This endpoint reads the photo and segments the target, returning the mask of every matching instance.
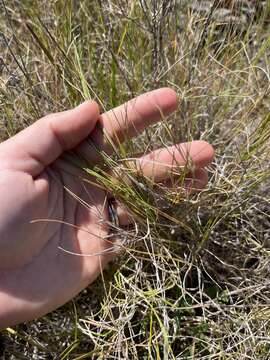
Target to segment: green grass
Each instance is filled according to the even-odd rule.
[[[125,240],[125,252],[106,269],[100,278],[73,301],[51,314],[34,322],[2,331],[3,359],[230,359],[268,359],[270,350],[270,285],[269,281],[270,231],[269,163],[270,157],[270,1],[248,1],[229,6],[225,15],[225,1],[198,2],[165,0],[147,1],[96,0],[87,1],[0,0],[0,136],[4,140],[47,113],[69,108],[89,98],[97,100],[104,111],[141,93],[162,86],[170,86],[176,90],[180,98],[179,110],[165,123],[156,125],[133,142],[128,141],[119,151],[119,157],[125,158],[137,152],[192,139],[202,139],[212,143],[216,151],[215,161],[209,169],[210,180],[207,189],[187,199],[176,191],[164,189],[162,195],[166,205],[161,211],[156,208],[156,189],[144,179],[135,178],[130,168],[124,170],[132,180],[132,186],[121,187],[99,169],[89,169],[136,214],[137,228],[120,234]]]

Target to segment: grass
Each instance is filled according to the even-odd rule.
[[[67,305],[43,318],[31,323],[7,329],[0,334],[3,359],[238,359],[269,359],[270,345],[270,292],[269,271],[270,241],[269,167],[270,125],[270,1],[178,1],[168,0],[144,1],[99,0],[87,1],[0,0],[0,135],[2,139],[8,138],[46,113],[69,108],[89,98],[97,99],[104,111],[138,94],[162,86],[170,86],[176,90],[180,98],[179,110],[168,122],[154,126],[135,141],[126,143],[119,151],[119,157],[127,157],[142,149],[148,151],[161,145],[194,139],[202,139],[212,143],[216,151],[215,161],[209,169],[210,180],[207,189],[188,198],[176,191],[163,189],[164,208],[158,212],[156,205],[156,192],[150,182],[132,177],[134,187],[119,187],[100,171],[100,180],[127,204],[137,216],[137,228],[120,234],[126,239],[125,252],[108,268],[98,280]]]

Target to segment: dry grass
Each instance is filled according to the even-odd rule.
[[[270,1],[189,1],[157,0],[152,2],[141,0],[74,1],[0,0],[0,7],[0,133],[3,140],[46,113],[70,107],[89,97],[97,99],[105,110],[142,92],[164,85],[174,88],[181,98],[180,110],[165,124],[156,126],[132,143],[128,142],[119,155],[126,156],[142,147],[147,150],[166,144],[199,138],[211,142],[217,151],[215,161],[209,170],[210,178],[208,188],[188,199],[165,189],[163,196],[165,217],[156,210],[156,192],[148,182],[134,191],[126,201],[138,215],[138,228],[122,235],[127,237],[126,251],[101,277],[72,302],[40,320],[3,331],[1,337],[3,359],[254,359],[269,359],[270,345],[270,284],[269,280],[270,231],[269,201],[270,91]],[[100,179],[124,200],[129,188],[118,190],[107,177]]]

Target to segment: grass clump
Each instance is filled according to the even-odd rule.
[[[169,192],[163,188],[161,210],[157,210],[157,191],[143,179],[135,179],[132,187],[119,187],[101,174],[100,179],[133,210],[137,220],[136,228],[120,233],[125,240],[125,253],[103,273],[99,279],[72,302],[53,313],[32,323],[3,331],[1,337],[3,359],[85,359],[268,359],[270,347],[270,285],[269,281],[270,227],[269,205],[270,87],[269,57],[270,53],[270,1],[152,1],[77,1],[8,0],[0,2],[0,108],[0,135],[4,140],[46,113],[71,107],[88,98],[97,99],[104,111],[148,90],[162,86],[170,86],[176,90],[180,98],[179,111],[166,122],[156,125],[133,142],[127,142],[119,152],[119,158],[126,158],[142,149],[148,151],[163,145],[200,138],[212,143],[216,151],[215,161],[209,170],[210,179],[208,187],[199,194],[187,197],[179,193],[177,186]]]

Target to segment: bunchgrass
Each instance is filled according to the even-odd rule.
[[[110,158],[105,159],[110,166],[118,165],[123,176],[128,179],[125,186],[98,168],[85,170],[97,176],[99,184],[112,191],[131,211],[137,226],[118,232],[122,241],[121,254],[104,272],[98,280],[67,305],[43,318],[31,323],[7,329],[1,333],[3,359],[270,359],[270,287],[269,274],[270,238],[269,169],[270,157],[270,1],[224,1],[124,0],[88,1],[0,0],[0,136],[4,140],[47,113],[73,107],[89,97],[98,101],[103,111],[111,108],[143,92],[167,85],[176,90],[180,99],[179,109],[168,121],[155,125],[136,140],[128,141]],[[216,154],[213,165],[209,167],[209,185],[202,192],[187,196],[180,190],[183,179],[180,174],[172,189],[156,187],[148,180],[137,176],[129,162],[120,160],[133,158],[137,153],[193,139],[203,139],[213,144]]]

